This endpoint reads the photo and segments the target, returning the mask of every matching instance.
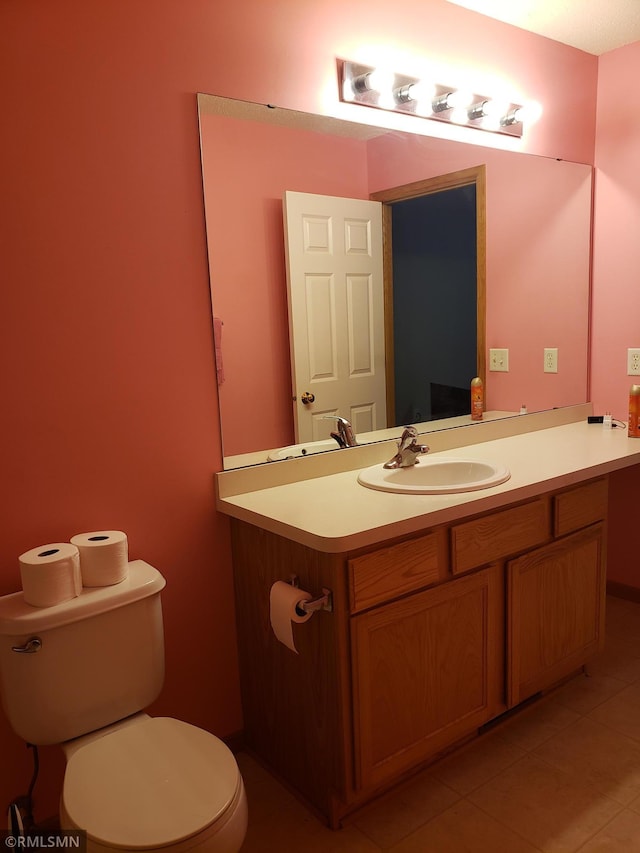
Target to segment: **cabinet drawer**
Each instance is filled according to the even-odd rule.
[[[452,569],[454,575],[518,553],[545,542],[550,538],[550,523],[548,501],[543,498],[526,504],[490,514],[452,527]]]
[[[607,514],[608,488],[608,479],[601,479],[554,496],[554,530],[555,536],[561,536],[567,533],[575,531],[598,521],[605,519]]]
[[[446,533],[442,528],[424,536],[364,555],[349,560],[349,591],[351,612],[356,612],[433,584],[446,577]]]

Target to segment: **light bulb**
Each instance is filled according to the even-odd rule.
[[[380,93],[392,90],[395,75],[393,73],[381,68],[376,68],[367,75],[367,88]]]
[[[450,121],[457,124],[464,124],[468,122],[469,116],[467,110],[463,107],[457,107],[452,110],[450,117]]]
[[[434,96],[435,91],[434,86],[419,80],[418,82],[414,83],[409,86],[409,95],[411,100],[420,102],[427,101],[431,101]]]
[[[353,92],[357,95],[361,95],[368,92],[381,93],[392,90],[394,74],[383,69],[376,68],[358,75],[352,78],[351,85]]]
[[[465,108],[472,101],[472,96],[468,93],[461,90],[447,92],[435,98],[432,102],[432,110],[436,113],[447,110]]]
[[[464,109],[470,104],[473,98],[472,94],[467,91],[461,89],[450,93],[447,96],[447,102],[450,109]]]
[[[531,102],[517,109],[517,117],[518,121],[529,123],[532,123],[538,120],[542,114],[542,106],[537,102]]]
[[[396,102],[403,105],[408,104],[414,104],[412,105],[427,103],[430,109],[431,102],[435,94],[435,88],[431,85],[424,83],[420,81],[406,84],[394,90],[394,97]]]
[[[482,112],[482,124],[484,128],[491,130],[499,130],[502,122],[502,118],[507,112],[509,106],[508,102],[492,99],[484,101]]]
[[[530,124],[538,120],[542,113],[542,108],[540,104],[536,102],[532,102],[524,106],[518,106],[509,111],[500,119],[500,123],[504,126],[509,126],[518,123],[525,123]]]
[[[484,101],[483,110],[483,116],[487,118],[499,120],[501,116],[505,114],[509,105],[505,102],[494,99]]]

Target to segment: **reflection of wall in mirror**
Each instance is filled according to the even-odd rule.
[[[487,347],[510,347],[510,373],[488,375],[487,408],[518,411],[523,402],[532,410],[585,402],[586,380],[590,194],[590,170],[583,166],[470,146],[458,146],[425,137],[392,134],[365,141],[205,114],[201,115],[207,227],[214,310],[225,322],[225,382],[220,395],[225,456],[288,444],[293,441],[281,198],[285,189],[361,198],[381,189],[472,166],[487,163]],[[571,353],[557,374],[542,373],[542,351],[545,346],[557,346],[560,354]]]
[[[487,256],[486,347],[510,348],[509,373],[487,373],[486,406],[490,409],[518,411],[523,402],[531,411],[586,402],[587,394],[588,295],[590,243],[591,170],[588,166],[504,151],[473,148],[417,136],[386,135],[368,142],[368,157],[371,192],[396,184],[403,184],[485,163],[487,171]],[[543,347],[553,346],[566,356],[558,374],[543,373]]]
[[[289,355],[282,199],[285,190],[368,199],[365,144],[362,140],[327,135],[203,113],[201,118],[208,247],[214,310],[224,321],[225,385],[219,390],[225,456],[287,445],[294,443]]]

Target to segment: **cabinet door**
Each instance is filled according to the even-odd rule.
[[[603,525],[598,524],[514,560],[508,564],[508,645],[510,652],[508,663],[508,699],[510,707],[577,670],[602,644],[604,636],[605,558]]]
[[[504,619],[503,570],[497,565],[351,618],[352,644],[356,770],[356,783],[363,788],[372,787],[396,776],[473,731],[504,708]]]

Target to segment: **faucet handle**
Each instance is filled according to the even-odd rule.
[[[418,456],[429,452],[429,447],[425,445],[421,445],[417,443],[417,439],[418,433],[416,427],[405,427],[398,443],[398,449],[396,455],[382,466],[385,468],[392,469],[410,467],[414,465],[419,461]]]
[[[341,448],[356,446],[357,442],[353,430],[351,423],[344,417],[336,415],[323,415],[321,419],[328,419],[336,421],[338,431],[330,433],[331,437],[335,439]]]
[[[400,450],[404,449],[410,445],[417,438],[418,434],[417,429],[412,426],[408,426],[404,428],[404,429],[400,438],[398,442],[398,449]]]

